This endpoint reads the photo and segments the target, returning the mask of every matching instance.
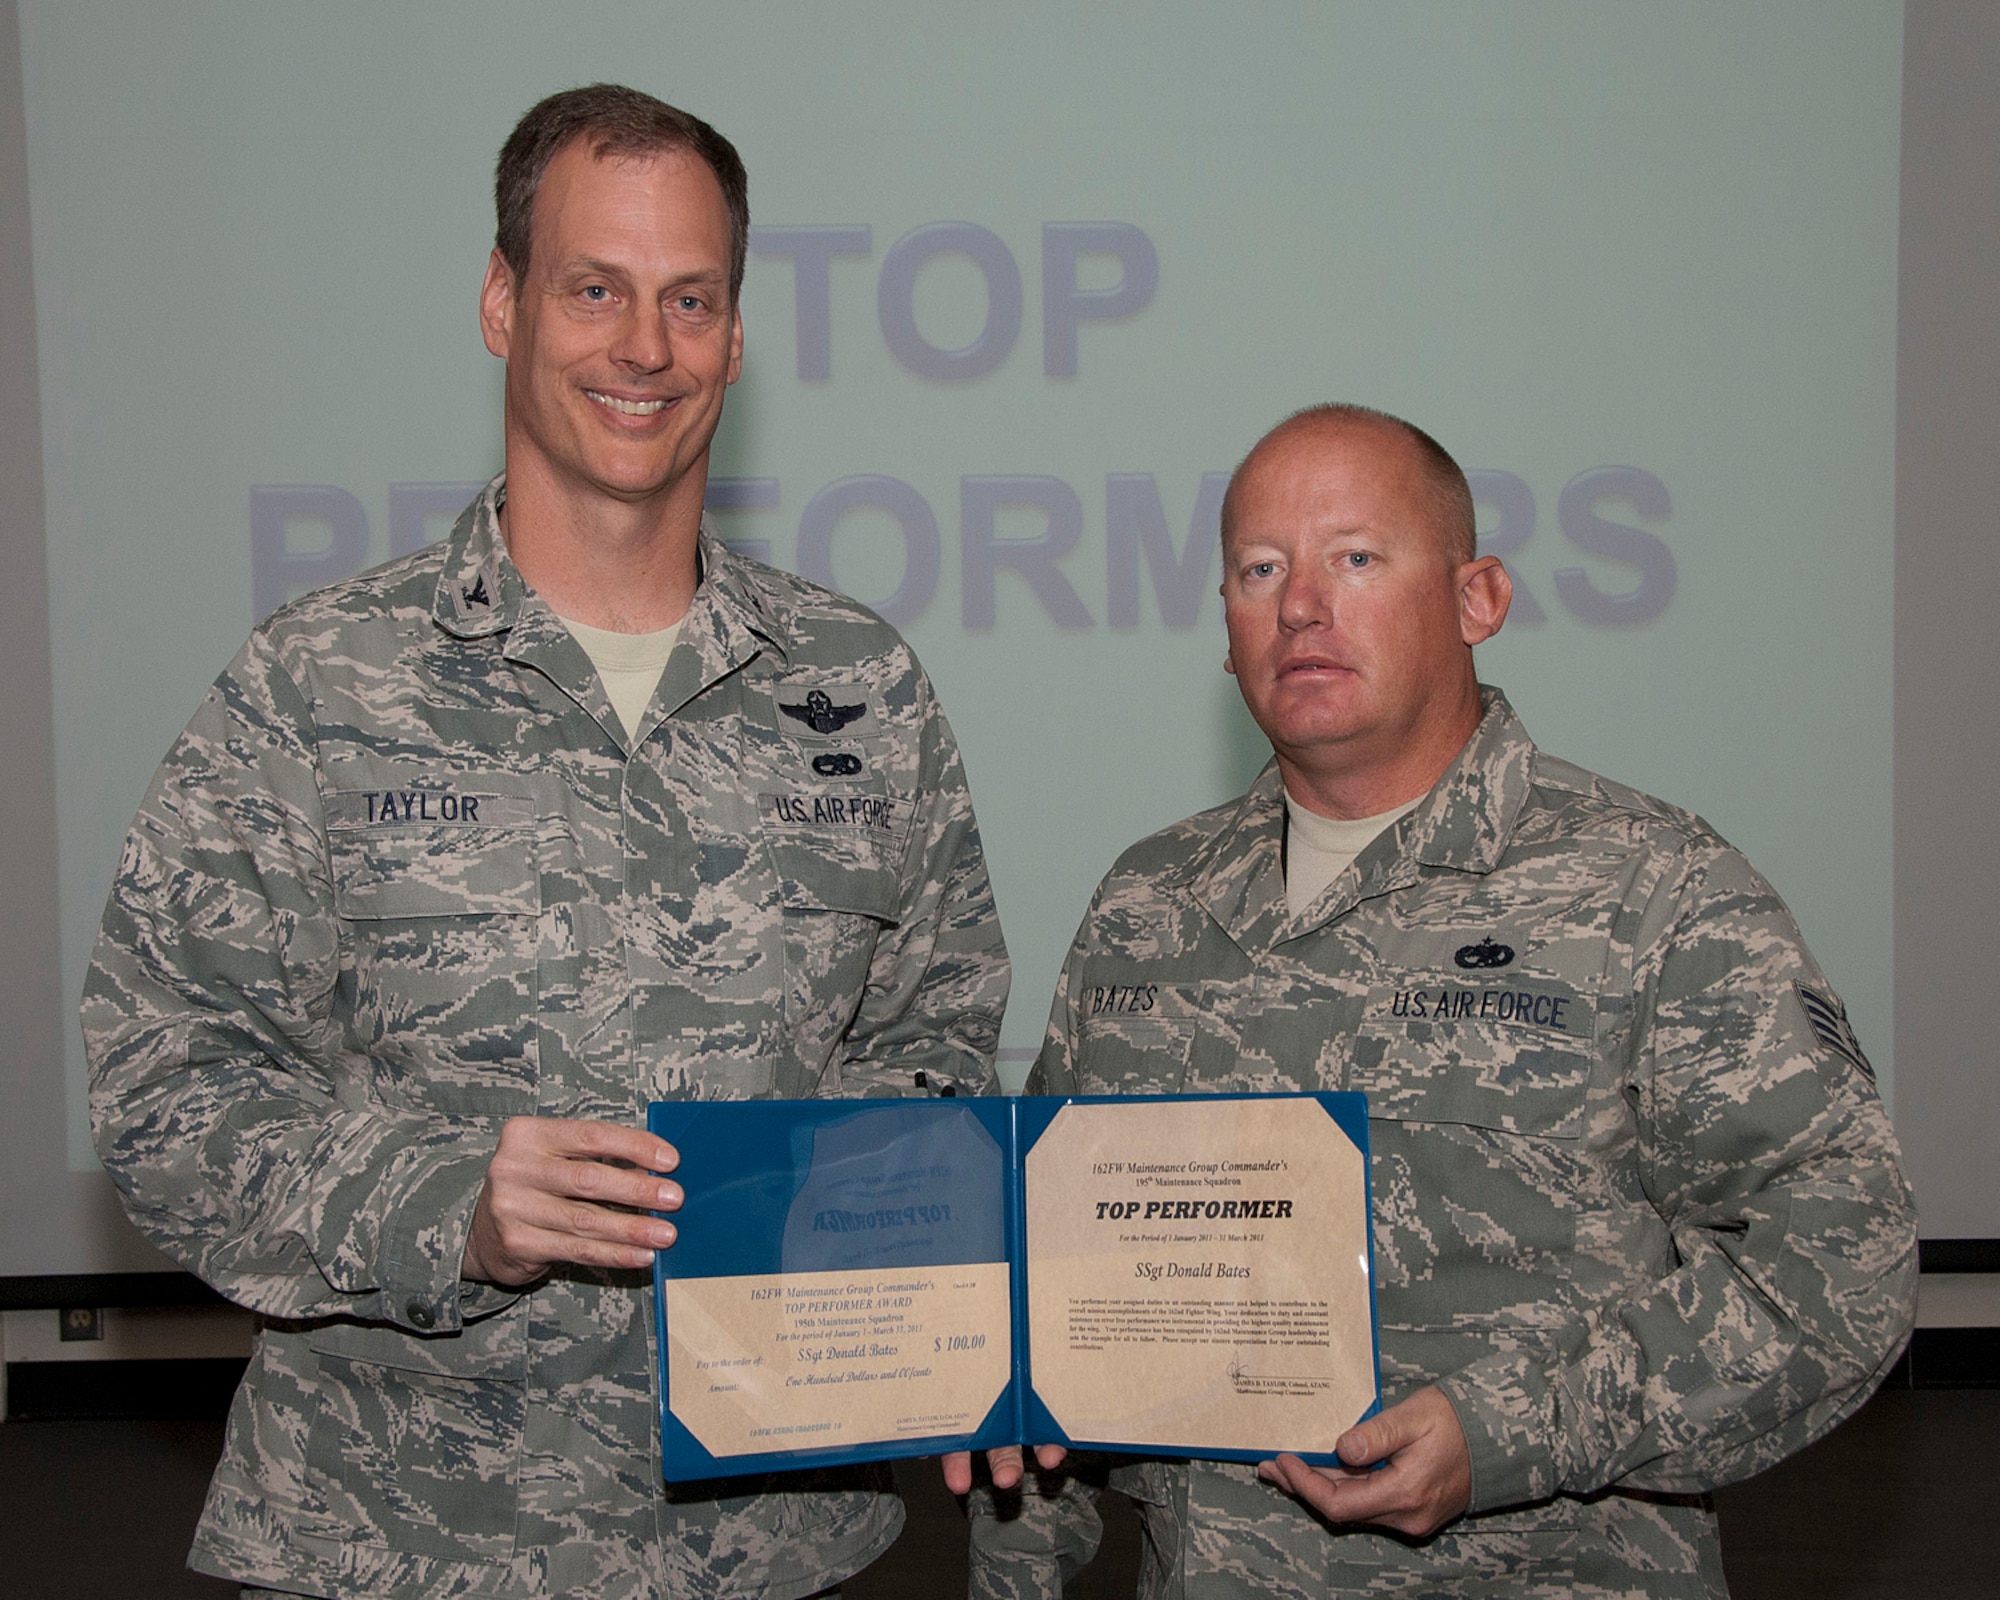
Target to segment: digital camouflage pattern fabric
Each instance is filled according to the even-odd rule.
[[[902,1511],[879,1470],[663,1487],[658,1470],[650,1287],[644,1275],[564,1270],[522,1294],[459,1282],[464,1235],[503,1119],[524,1113],[641,1123],[650,1098],[909,1094],[917,1071],[934,1082],[983,1076],[996,1042],[1009,972],[960,759],[927,680],[895,632],[858,606],[701,538],[702,582],[649,713],[628,738],[580,647],[508,561],[497,529],[498,479],[439,546],[288,606],[255,631],[161,767],[125,845],[83,1003],[97,1148],[146,1236],[264,1321],[194,1550],[199,1569],[285,1590],[378,1596],[801,1596],[856,1570],[894,1538]],[[838,729],[787,713],[822,697],[842,711]]]
[[[1471,1513],[1424,1542],[1327,1525],[1244,1466],[1126,1461],[1110,1477],[1138,1501],[1147,1532],[1144,1595],[1196,1600],[1255,1596],[1718,1596],[1726,1593],[1707,1489],[1754,1474],[1826,1431],[1864,1399],[1905,1341],[1913,1313],[1916,1220],[1866,1058],[1811,1014],[1843,1014],[1775,891],[1701,820],[1539,752],[1498,692],[1488,689],[1482,725],[1432,792],[1294,920],[1282,883],[1283,795],[1275,766],[1241,800],[1171,827],[1127,851],[1101,885],[1066,963],[1030,1093],[1364,1090],[1370,1099],[1376,1269],[1384,1405],[1436,1381],[1454,1404],[1472,1456]],[[975,1534],[976,1595],[1048,1595],[1095,1541],[1095,1509],[1077,1486],[1026,1497]]]

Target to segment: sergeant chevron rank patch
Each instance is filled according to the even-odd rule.
[[[1848,1022],[1843,1004],[1829,992],[1818,990],[1795,981],[1793,985],[1803,1008],[1815,1040],[1823,1048],[1846,1061],[1872,1083],[1876,1075]]]

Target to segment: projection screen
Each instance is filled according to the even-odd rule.
[[[1703,813],[1788,897],[1892,1094],[1891,682],[1901,7],[1876,3],[1016,6],[353,4],[337,7],[20,0],[46,568],[59,1056],[20,1062],[22,1115],[0,1130],[8,1187],[0,1275],[160,1266],[117,1219],[89,1147],[74,1003],[123,832],[154,765],[249,627],[285,598],[433,539],[499,462],[501,373],[475,326],[495,151],[522,109],[557,87],[628,80],[710,119],[740,145],[752,177],[746,360],[715,447],[709,503],[732,542],[869,602],[904,629],[934,677],[965,752],[1016,970],[1002,1073],[1016,1083],[1038,1043],[1056,970],[1097,876],[1131,839],[1240,790],[1268,753],[1223,672],[1216,515],[1223,479],[1260,431],[1305,403],[1355,399],[1420,421],[1473,471],[1484,544],[1515,576],[1514,616],[1480,661],[1545,748]]]

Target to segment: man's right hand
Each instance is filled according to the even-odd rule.
[[[678,1209],[684,1196],[679,1185],[654,1175],[674,1170],[679,1159],[672,1145],[640,1129],[593,1121],[521,1117],[506,1122],[474,1211],[460,1270],[463,1278],[517,1289],[534,1281],[559,1262],[606,1268],[650,1267],[655,1250],[672,1245],[677,1235],[674,1225],[643,1213]]]
[[[1008,1490],[1020,1484],[1024,1475],[1024,1456],[1021,1446],[1002,1446],[989,1449],[987,1455],[990,1476],[995,1489]],[[954,1495],[965,1495],[973,1486],[973,1466],[970,1452],[950,1452],[940,1457],[946,1487]],[[1067,1448],[1055,1445],[1034,1446],[1037,1466],[1043,1472],[1055,1471],[1066,1457]]]

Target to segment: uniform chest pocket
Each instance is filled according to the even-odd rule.
[[[867,838],[837,837],[830,839],[780,832],[766,836],[780,888],[784,971],[782,1009],[794,1087],[782,1092],[804,1093],[819,1080],[870,985],[877,945],[903,915],[900,852]]]
[[[772,842],[771,851],[786,912],[839,912],[866,917],[880,924],[892,924],[900,919],[900,874],[893,858],[871,849],[830,850],[808,842],[781,838]]]
[[[916,803],[906,794],[860,789],[759,793],[760,822],[787,912],[845,912],[891,925],[901,919],[901,866],[916,817]]]
[[[1194,1022],[1159,1019],[1135,1019],[1109,1025],[1085,1024],[1080,1033],[1080,1063],[1083,1092],[1091,1094],[1155,1094],[1180,1092],[1185,1082],[1194,1032]]]
[[[513,825],[490,825],[482,821],[353,822],[343,815],[351,806],[329,812],[329,841],[337,911],[342,918],[363,920],[483,915],[536,916],[541,908],[531,802],[511,796],[462,797],[480,815],[497,812]],[[423,810],[439,809],[460,796],[420,796]]]
[[[758,797],[760,822],[788,909],[846,911],[893,923],[899,919],[900,868],[916,818],[916,805],[909,795],[860,789],[761,793]]]
[[[1078,1010],[1078,1070],[1084,1092],[1094,1094],[1180,1093],[1186,1085],[1197,1021],[1199,986],[1146,981],[1142,974],[1086,971],[1081,992],[1071,997]]]
[[[1532,981],[1502,986],[1416,980],[1373,988],[1356,1041],[1347,1086],[1368,1093],[1371,1118],[1475,1126],[1517,1135],[1564,1139],[1580,1137],[1593,1056],[1594,1006],[1589,998],[1566,987]]]
[[[359,815],[355,797],[335,796],[329,811],[329,841],[336,910],[342,922],[348,1042],[369,1060],[377,1095],[392,1105],[446,1113],[509,1115],[533,1112],[537,1104],[537,1020],[541,896],[531,802],[520,797],[431,795],[413,798],[410,821],[390,821],[380,813],[387,796],[362,795],[378,807],[375,821]],[[444,800],[463,800],[474,814],[455,804],[451,818],[441,816]]]
[[[1565,1287],[1572,1275],[1579,1201],[1592,1178],[1583,1146],[1593,1067],[1594,1005],[1587,994],[1534,979],[1482,982],[1414,978],[1374,989],[1355,1040],[1347,1086],[1368,1094],[1379,1316],[1384,1328],[1433,1330],[1452,1347],[1436,1354],[1443,1371],[1474,1357],[1496,1329],[1525,1332],[1566,1313]]]

